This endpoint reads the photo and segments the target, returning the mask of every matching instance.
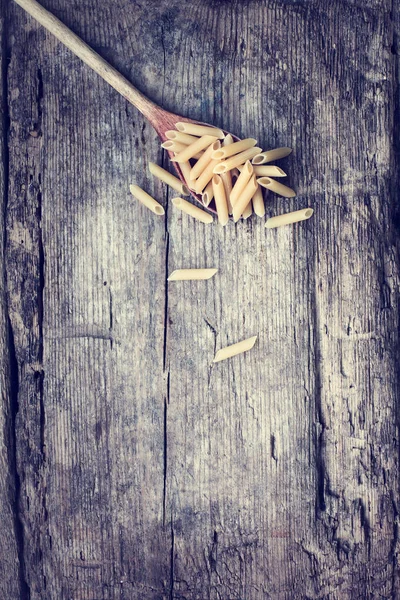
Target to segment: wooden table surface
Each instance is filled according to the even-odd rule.
[[[400,31],[399,4],[390,0],[250,0],[229,2],[206,0],[44,0],[46,6],[152,99],[169,110],[223,127],[240,136],[255,136],[265,148],[290,145],[295,152],[281,163],[298,195],[292,200],[269,196],[266,215],[312,206],[315,217],[300,225],[268,231],[256,217],[222,228],[193,221],[172,207],[173,193],[148,175],[147,161],[167,164],[155,132],[137,111],[11,1],[0,1],[2,144],[0,148],[0,267],[2,279],[0,308],[0,600],[301,600],[399,599],[399,227],[399,77],[396,29]],[[166,275],[177,267],[217,266],[219,274],[210,281],[167,284]],[[259,339],[251,353],[212,366],[214,350],[257,333]],[[165,205],[166,218],[157,217],[132,200],[128,184],[137,182]]]

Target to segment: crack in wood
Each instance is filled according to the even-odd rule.
[[[166,238],[165,261],[165,280],[164,284],[165,286],[164,309],[164,327],[163,350],[163,370],[165,371],[166,367],[167,349],[168,323],[168,271],[169,249],[169,234],[166,229]],[[167,215],[166,213],[165,218],[167,224]]]
[[[163,525],[165,528],[166,518],[166,503],[167,481],[168,454],[168,432],[167,425],[168,407],[170,399],[170,374],[168,371],[167,380],[167,394],[164,400],[164,417],[163,440]]]
[[[14,474],[15,490],[14,517],[14,527],[18,553],[21,600],[29,600],[31,595],[30,588],[26,576],[25,551],[25,540],[24,527],[21,515],[20,505],[21,495],[21,481],[16,457],[17,443],[17,433],[16,422],[19,409],[19,370],[14,339],[14,332],[9,318],[8,325],[9,370],[10,392],[11,426],[12,444],[12,463],[9,467]]]
[[[174,574],[175,568],[175,535],[173,525],[173,518],[171,513],[171,536],[170,559],[170,581],[169,596],[169,600],[174,600],[174,588],[175,572]]]

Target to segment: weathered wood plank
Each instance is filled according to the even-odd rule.
[[[165,262],[165,226],[163,220],[138,219],[127,187],[136,171],[145,170],[144,160],[157,150],[154,133],[118,96],[15,6],[11,23],[14,39],[9,73],[10,125],[10,199],[8,211],[8,260],[10,308],[20,372],[20,409],[17,422],[19,441],[18,465],[22,475],[21,510],[26,538],[26,566],[31,598],[165,598],[169,589],[169,530],[163,531],[164,489],[164,399],[166,384],[162,369],[163,352],[164,280],[158,281]],[[106,27],[92,43],[99,46],[118,35],[118,21],[111,20],[105,3],[98,16]],[[79,21],[91,23],[91,5],[84,6]],[[68,22],[75,10],[71,8],[61,15]],[[151,296],[142,296],[150,281],[152,287]]]
[[[398,374],[398,258],[393,221],[392,157],[393,79],[389,3],[348,4],[259,2],[240,3],[162,2],[109,3],[84,1],[78,10],[54,0],[45,4],[151,97],[165,107],[261,140],[267,146],[292,144],[296,150],[284,164],[299,195],[295,200],[269,199],[268,213],[310,205],[317,210],[312,222],[267,233],[261,221],[206,227],[168,208],[165,222],[135,205],[126,190],[133,179],[165,201],[172,196],[146,174],[146,160],[162,159],[155,135],[138,114],[15,6],[11,13],[12,44],[9,74],[10,132],[10,174],[7,259],[10,314],[19,368],[18,466],[21,477],[21,514],[24,527],[26,574],[32,598],[162,598],[191,599],[396,598],[398,594]],[[252,353],[211,367],[214,349],[258,332],[258,342]],[[175,268],[216,265],[220,273],[209,282],[165,284],[166,274]]]
[[[21,528],[16,508],[16,497],[15,452],[14,423],[17,406],[15,402],[16,398],[12,388],[12,375],[8,321],[7,317],[4,252],[5,240],[5,225],[4,220],[7,198],[7,154],[5,136],[8,120],[5,95],[6,91],[5,78],[7,66],[6,61],[5,18],[5,4],[0,2],[0,71],[4,85],[0,86],[0,239],[0,375],[0,532],[0,600],[17,600],[24,598],[23,573],[19,560],[19,552],[22,543]]]

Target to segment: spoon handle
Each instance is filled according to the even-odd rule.
[[[131,84],[127,79],[91,48],[78,36],[74,33],[56,17],[42,6],[35,0],[14,0],[20,6],[50,32],[76,55],[86,64],[97,73],[124,97],[131,103],[153,124],[157,117],[164,112],[160,107],[151,101]]]

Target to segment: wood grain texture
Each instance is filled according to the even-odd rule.
[[[294,200],[269,196],[266,216],[310,206],[316,210],[313,219],[295,227],[266,231],[263,218],[226,227],[206,226],[175,210],[169,200],[174,196],[146,172],[146,161],[165,162],[155,134],[141,116],[16,6],[10,7],[10,63],[8,71],[9,133],[9,177],[6,256],[9,309],[18,367],[17,464],[21,484],[20,513],[24,537],[24,574],[32,599],[260,600],[399,598],[398,523],[399,488],[398,441],[399,276],[392,147],[395,79],[390,2],[345,3],[311,2],[161,2],[85,1],[76,6],[50,0],[45,5],[156,102],[171,110],[259,140],[264,147],[293,146],[295,152],[281,163],[298,195]],[[167,208],[165,221],[133,202],[128,187],[134,181],[153,194]],[[242,356],[212,366],[215,350],[255,334],[259,336],[254,350]],[[218,267],[219,273],[208,282],[165,282],[175,268]]]
[[[0,71],[4,84],[0,88],[0,224],[0,407],[0,561],[0,600],[6,600],[23,598],[26,590],[23,584],[23,574],[19,559],[23,550],[21,526],[16,508],[16,502],[18,491],[18,484],[15,467],[15,450],[14,423],[17,406],[15,402],[16,398],[12,385],[12,370],[9,331],[7,313],[6,298],[4,250],[5,242],[5,225],[3,217],[5,213],[7,200],[7,153],[6,142],[4,138],[7,127],[6,92],[5,78],[7,66],[6,61],[5,17],[4,6],[0,4]]]

